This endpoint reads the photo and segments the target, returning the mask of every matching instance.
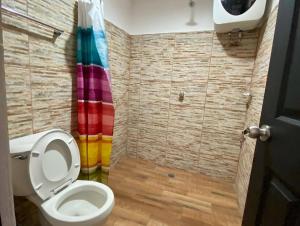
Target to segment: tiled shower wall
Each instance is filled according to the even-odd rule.
[[[2,2],[46,23],[52,24],[64,30],[64,34],[55,40],[52,37],[52,31],[11,15],[3,15],[4,27],[3,31],[5,72],[6,76],[8,109],[9,132],[10,138],[26,135],[53,128],[61,128],[74,134],[77,125],[76,104],[76,38],[77,8],[75,0],[55,1],[48,0],[44,1],[35,0],[19,1],[4,0]],[[130,37],[127,33],[107,22],[106,26],[109,44],[109,49],[113,89],[113,95],[116,112],[115,131],[113,144],[112,163],[116,162],[120,156],[126,152],[127,134],[128,90],[129,75]]]
[[[239,46],[230,46],[228,34],[218,35],[212,32],[163,34],[132,36],[131,43],[131,55],[129,93],[128,145],[127,150],[128,154],[134,157],[152,160],[159,164],[197,171],[209,175],[222,178],[229,181],[233,181],[236,175],[240,148],[240,140],[246,114],[246,99],[243,94],[248,91],[253,69],[256,52],[258,32],[243,32],[243,38]],[[186,95],[182,103],[178,100],[180,91]]]
[[[251,103],[247,112],[247,116],[245,124],[245,127],[251,125],[259,125],[260,118],[263,101],[264,94],[265,90],[265,86],[268,73],[270,59],[272,47],[275,28],[278,8],[275,8],[270,14],[270,15],[260,31],[260,36],[258,46],[257,57],[255,63],[251,85],[250,91],[253,96]],[[236,182],[236,189],[238,193],[238,200],[240,208],[242,214],[244,210],[247,193],[250,176],[252,165],[255,147],[256,140],[247,137],[243,144],[239,160],[239,165],[237,173]]]
[[[129,80],[130,46],[130,35],[107,21],[106,26],[107,36],[109,44],[109,53],[110,67],[112,79],[112,88],[114,104],[116,110],[115,113],[114,131],[112,152],[111,161],[114,165],[122,156],[126,154],[127,141],[128,109],[128,88]]]

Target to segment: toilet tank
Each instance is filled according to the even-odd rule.
[[[13,139],[9,141],[10,147],[10,157],[12,173],[12,177],[13,191],[14,195],[19,196],[28,196],[34,193],[31,183],[29,175],[29,156],[33,147],[33,146],[40,137],[35,135],[29,135],[22,137]]]
[[[240,30],[244,31],[247,30],[251,30],[257,27],[264,15],[267,0],[214,0],[213,13],[214,24],[216,32],[221,33],[232,32],[230,31]]]
[[[19,155],[15,155],[11,156],[10,161],[11,159],[12,178],[13,192],[15,196],[28,196],[34,193],[34,191],[31,184],[29,176],[29,172],[28,168],[29,160],[27,156],[27,154],[29,155],[30,153],[22,153],[22,155],[27,159],[18,159],[17,156]]]

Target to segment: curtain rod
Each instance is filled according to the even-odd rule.
[[[1,9],[5,11],[16,15],[29,20],[37,23],[46,27],[50,28],[54,30],[54,34],[55,36],[59,36],[64,33],[64,31],[53,26],[40,21],[34,18],[17,11],[11,8],[1,4]]]

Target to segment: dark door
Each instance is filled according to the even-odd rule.
[[[260,126],[265,125],[270,126],[271,136],[267,141],[262,141],[258,138],[256,147],[253,165],[243,221],[243,226],[289,226],[300,225],[300,115],[300,0],[281,0],[280,3],[271,60],[264,101]]]

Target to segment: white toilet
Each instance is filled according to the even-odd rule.
[[[110,214],[114,205],[114,195],[111,189],[107,186],[103,184],[91,181],[85,181],[77,180],[80,169],[80,159],[79,150],[76,142],[71,135],[59,129],[55,129],[44,132],[14,139],[10,141],[10,151],[12,164],[11,164],[13,175],[13,188],[15,196],[25,196],[37,206],[41,211],[44,218],[41,223],[45,225],[62,226],[81,226],[102,225]]]

